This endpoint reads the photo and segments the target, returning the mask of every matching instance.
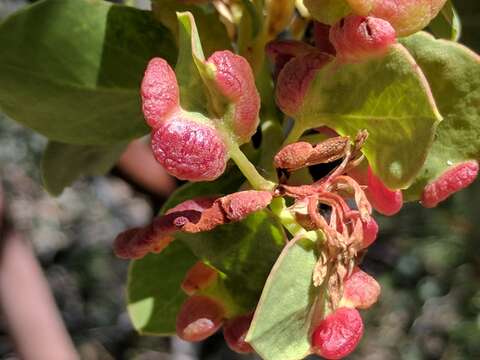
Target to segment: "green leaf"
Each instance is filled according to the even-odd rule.
[[[265,286],[246,339],[264,360],[295,360],[302,359],[310,354],[310,320],[315,297],[315,292],[312,281],[313,270],[317,261],[317,257],[314,244],[309,241],[292,241],[285,248],[275,264]]]
[[[322,23],[330,25],[334,24],[342,18],[346,16],[352,12],[351,8],[346,0],[304,0],[305,5],[314,19]]]
[[[437,178],[452,165],[469,160],[480,159],[480,62],[479,56],[463,46],[456,43],[444,40],[436,40],[429,34],[423,32],[411,36],[402,40],[425,74],[431,86],[433,93],[444,119],[438,128],[434,142],[425,164],[414,185],[405,192],[406,199],[412,201],[420,198],[425,186]]]
[[[448,40],[457,41],[460,39],[462,27],[460,19],[451,1],[448,0],[440,12],[434,20],[430,23],[429,28],[435,37],[439,38],[443,38]]]
[[[285,244],[285,235],[282,227],[275,216],[266,210],[256,212],[241,222],[224,225],[218,227],[212,231],[195,234],[178,233],[176,238],[185,242],[196,256],[210,264],[225,275],[225,286],[237,304],[246,311],[254,309],[257,303],[266,280],[272,267]]]
[[[52,139],[60,142],[87,145],[113,144],[141,136],[148,132],[141,111],[139,87],[147,63],[152,57],[161,56],[172,62],[176,57],[176,48],[170,31],[153,19],[151,13],[98,0],[46,0],[25,8],[13,15],[0,25],[0,41],[2,48],[0,55],[0,106],[10,117]]]
[[[155,335],[175,335],[176,316],[182,304],[187,298],[180,287],[186,273],[196,262],[196,258],[182,242],[174,241],[161,254],[151,254],[139,260],[131,261],[128,279],[128,311],[135,329],[142,334]]]
[[[191,13],[178,13],[178,31],[179,55],[175,70],[180,90],[180,95],[182,108],[190,111],[208,114],[208,105],[209,99],[206,92],[207,89],[204,83],[201,72],[204,68],[205,57],[195,21]]]
[[[224,25],[220,20],[219,16],[212,4],[198,5],[190,4],[192,5],[184,4],[177,0],[152,0],[152,9],[157,19],[171,30],[173,34],[178,34],[177,12],[188,12],[192,13],[196,21],[201,39],[204,46],[206,57],[218,50],[232,49],[231,43]]]
[[[47,191],[56,196],[61,194],[65,188],[71,185],[76,180],[83,176],[98,176],[103,175],[109,171],[114,165],[122,154],[126,147],[124,143],[108,146],[90,146],[66,144],[52,141],[50,141],[47,146],[44,152],[41,165],[42,176],[44,185]]]
[[[355,138],[359,130],[367,129],[370,136],[362,149],[374,171],[388,187],[394,189],[405,188],[409,186],[423,165],[432,142],[436,126],[441,119],[425,77],[407,50],[399,44],[393,46],[386,56],[355,63],[343,63],[333,61],[318,71],[306,95],[303,106],[294,117],[296,121],[295,127],[305,130],[325,125],[335,129],[338,133]]]

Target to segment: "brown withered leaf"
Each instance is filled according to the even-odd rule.
[[[191,233],[195,233],[212,230],[219,225],[241,221],[253,212],[263,209],[269,205],[272,200],[272,193],[265,191],[251,191],[240,192],[217,198],[203,198],[185,201],[168,211],[165,215],[155,218],[152,223],[144,227],[131,229],[118,235],[114,243],[114,251],[119,258],[134,259],[141,258],[150,252],[159,253],[174,239],[175,232],[179,231]]]
[[[328,272],[328,260],[327,256],[325,252],[321,252],[320,256],[314,268],[313,275],[313,283],[315,287],[320,287],[324,282],[327,276]]]

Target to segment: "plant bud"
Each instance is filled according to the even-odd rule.
[[[153,131],[151,142],[153,153],[157,161],[172,175],[182,180],[197,181],[210,181],[215,179],[222,175],[225,170],[228,157],[226,145],[220,137],[215,129],[207,125],[189,119],[182,115],[177,116],[169,119],[159,127]]]
[[[253,349],[245,340],[247,333],[250,327],[253,316],[253,313],[246,315],[237,317],[224,323],[223,332],[225,340],[230,349],[238,353],[244,354],[253,352]]]
[[[390,46],[396,42],[396,36],[395,31],[391,25],[386,21],[378,18],[357,16],[348,16],[335,24],[330,31],[330,40],[336,50],[337,57],[343,61],[350,62],[361,61],[372,57],[384,55],[388,50]]]
[[[446,0],[347,0],[354,13],[360,15],[377,17],[388,21],[395,29],[399,36],[406,36],[421,30],[428,25],[433,18],[435,18],[446,2]]]
[[[143,105],[143,111],[147,124],[154,129],[159,127],[174,112],[179,109],[179,90],[176,76],[173,70],[165,60],[160,58],[153,58],[148,64],[141,86],[141,96]]]
[[[247,142],[256,131],[259,121],[260,97],[256,88],[253,74],[249,64],[246,59],[229,51],[219,51],[212,54],[207,61],[216,67],[215,77],[216,85],[220,93],[235,105],[233,124],[231,124],[234,132],[240,144]]]
[[[436,180],[425,187],[421,200],[422,205],[427,208],[433,208],[453,194],[469,186],[478,177],[479,165],[477,161],[472,160],[458,164],[446,171]]]
[[[345,279],[343,297],[341,302],[344,306],[361,309],[367,309],[377,302],[381,292],[381,287],[375,279],[357,267],[356,267],[351,275]]]
[[[363,335],[364,328],[362,319],[359,313],[356,309],[347,308],[343,307],[336,310],[321,321],[315,329],[312,336],[312,344],[314,352],[318,355],[327,359],[342,359],[351,353],[357,346]]]
[[[188,298],[182,306],[177,316],[176,323],[176,331],[178,336],[182,339],[186,341],[196,342],[204,340],[215,333],[222,325],[225,312],[223,306],[216,301],[206,296],[193,296]]]

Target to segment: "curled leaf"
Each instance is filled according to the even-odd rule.
[[[229,51],[217,51],[206,62],[215,65],[215,79],[216,85],[221,94],[233,103],[234,107],[233,122],[229,124],[232,128],[234,134],[237,136],[239,143],[244,143],[249,141],[251,137],[256,131],[259,121],[260,97],[255,85],[255,81],[252,70],[246,59]]]
[[[144,115],[148,125],[153,128],[159,127],[161,123],[167,119],[172,112],[178,110],[179,104],[179,89],[175,73],[168,63],[163,58],[153,58],[148,64],[141,86],[142,107]]]
[[[479,170],[479,165],[477,161],[467,161],[454,166],[445,172],[436,180],[426,186],[422,195],[421,202],[424,207],[431,208],[436,207],[441,202],[445,200],[453,194],[469,186],[477,178]]]
[[[298,56],[291,59],[283,68],[278,77],[276,92],[276,97],[277,103],[283,112],[289,115],[297,113],[301,108],[305,100],[306,95],[310,88],[312,82],[317,74],[318,70],[322,68],[332,60],[331,56],[321,53],[310,53]]]
[[[131,229],[119,234],[115,240],[114,247],[116,255],[122,258],[130,258],[135,259],[140,258],[151,252],[161,252],[173,239],[173,235],[178,231],[190,233],[209,231],[220,225],[243,220],[250,214],[268,206],[272,199],[272,193],[264,191],[255,191],[251,190],[231,194],[217,199],[207,198],[186,201],[169,210],[165,215],[157,217],[153,222],[145,227]]]
[[[274,77],[277,78],[279,73],[283,68],[292,58],[314,52],[317,50],[315,48],[302,41],[290,40],[277,40],[271,42],[267,44],[266,49],[266,53],[270,60],[274,66]]]
[[[344,306],[362,309],[367,309],[377,302],[380,295],[381,289],[377,281],[372,277],[357,267],[356,267],[351,275],[346,278],[344,282],[344,288],[343,297],[340,303]]]
[[[181,285],[182,290],[188,295],[192,296],[198,291],[206,288],[217,280],[219,274],[214,269],[200,261],[198,261],[193,267],[189,269]]]
[[[251,324],[253,316],[253,313],[241,316],[226,321],[223,328],[223,332],[225,340],[230,349],[238,353],[245,354],[253,352],[253,348],[245,340],[246,336]]]
[[[182,339],[188,341],[195,342],[204,340],[215,333],[222,325],[225,311],[220,303],[206,296],[193,296],[188,298],[182,306],[177,316],[176,325],[176,331],[178,336]]]

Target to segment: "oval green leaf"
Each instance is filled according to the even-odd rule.
[[[208,263],[225,275],[225,286],[236,303],[247,312],[255,308],[269,273],[272,267],[284,246],[286,238],[283,229],[276,218],[267,210],[257,212],[240,222],[219,226],[212,231],[195,234],[178,233],[175,238],[184,242],[198,258]]]
[[[4,112],[17,121],[56,141],[84,145],[97,145],[120,142],[141,136],[148,132],[141,111],[139,92],[140,83],[147,63],[153,56],[161,56],[172,62],[176,57],[176,46],[169,30],[155,21],[151,13],[98,0],[49,0],[39,2],[18,12],[0,24],[0,41],[2,48],[0,55],[0,106]]]
[[[127,288],[128,296],[128,313],[135,328],[139,333],[147,335],[175,335],[176,316],[182,304],[187,298],[180,286],[188,269],[196,263],[197,259],[182,242],[174,241],[161,254],[151,254],[139,260],[132,261],[130,265]]]
[[[83,176],[98,176],[106,174],[115,164],[127,146],[124,143],[107,146],[92,146],[67,144],[50,141],[44,151],[41,165],[42,177],[44,186],[49,193],[55,196],[60,195],[66,187],[70,186],[78,179]]]
[[[264,360],[299,360],[310,354],[310,321],[312,309],[316,296],[312,281],[313,270],[318,259],[316,254],[314,242],[306,241],[292,241],[285,248],[275,264],[267,280],[246,339]]]
[[[408,188],[422,167],[432,142],[437,124],[441,119],[426,79],[413,58],[402,45],[398,44],[393,46],[387,55],[356,63],[344,63],[333,61],[318,71],[308,90],[302,107],[294,116],[297,128],[304,130],[325,125],[335,129],[339,134],[355,138],[359,130],[366,129],[370,136],[362,149],[374,171],[390,189]]]
[[[405,193],[405,199],[411,201],[418,200],[421,196],[425,186],[436,179],[451,166],[469,160],[480,160],[480,57],[465,47],[454,42],[443,40],[438,40],[423,31],[402,40],[421,68],[429,82],[441,113],[444,117],[444,121],[439,125],[434,142],[425,164],[415,182]]]

